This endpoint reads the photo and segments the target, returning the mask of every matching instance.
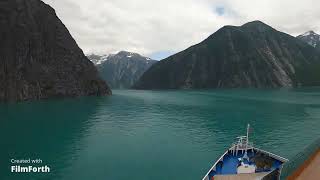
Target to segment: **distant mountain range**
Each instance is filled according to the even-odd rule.
[[[144,72],[155,63],[158,62],[147,57],[142,56],[136,53],[129,52],[125,51],[122,51],[116,54],[104,55],[96,55],[92,54],[87,56],[97,67],[100,74],[103,79],[107,81],[111,88],[116,89],[124,89],[129,88],[134,85]]]
[[[320,85],[320,53],[315,48],[306,43],[294,37],[276,30],[260,21],[255,21],[239,26],[225,26],[200,43],[161,61],[149,68],[135,85],[134,88],[139,89],[168,89],[201,88],[270,88]]]
[[[320,35],[318,34],[313,31],[309,31],[301,35],[297,36],[297,38],[303,41],[316,48],[320,49]]]
[[[3,0],[0,4],[0,58],[0,101],[21,101],[43,99],[55,97],[68,97],[94,95],[109,95],[111,92],[107,85],[99,76],[97,70],[84,54],[70,34],[68,30],[57,16],[54,9],[40,0]]]
[[[107,81],[112,88],[129,88],[133,86],[138,89],[177,89],[200,88],[269,88],[307,86],[320,86],[320,36],[312,31],[294,37],[276,30],[260,21],[255,21],[239,26],[225,26],[201,42],[185,50],[160,61],[151,60],[136,53],[122,51],[116,54],[105,55],[101,56],[92,54],[87,58],[74,40],[65,26],[57,16],[53,8],[39,0],[6,0],[1,2],[0,23],[0,33],[2,38],[0,44],[0,101],[21,101],[39,99],[45,99],[53,97],[68,97],[92,95],[111,95],[111,90],[103,80]],[[95,67],[89,60],[89,59],[97,66]]]

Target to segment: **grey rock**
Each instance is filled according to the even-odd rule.
[[[53,8],[39,0],[2,0],[0,3],[0,95],[0,101],[19,101],[41,99],[45,99],[53,97],[69,97],[93,95],[110,95],[111,91],[107,85],[98,75],[96,68],[85,56],[72,37],[67,29],[57,16]]]

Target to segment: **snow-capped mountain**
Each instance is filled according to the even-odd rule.
[[[320,48],[320,35],[316,33],[313,31],[309,31],[305,33],[296,37],[299,39],[301,39],[301,40],[306,42],[310,45],[314,47]]]
[[[120,52],[116,54],[102,55],[93,54],[87,55],[88,59],[92,61],[95,65],[99,65],[108,60],[109,59],[123,59],[121,58],[135,59],[137,58],[141,60],[142,59],[143,59],[147,61],[151,60],[152,62],[152,59],[147,57],[144,57],[137,53],[130,52],[124,51],[120,51]]]
[[[120,52],[116,54],[104,55],[96,55],[92,54],[87,56],[97,67],[100,74],[102,78],[108,82],[111,87],[115,89],[122,88],[130,88],[152,64],[158,62],[147,57],[142,56],[136,53],[124,51],[120,51]]]
[[[92,61],[94,64],[94,65],[98,65],[107,60],[109,56],[110,55],[103,55],[89,54],[91,55],[87,55],[88,59]]]

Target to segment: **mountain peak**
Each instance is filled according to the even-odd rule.
[[[131,54],[132,52],[122,50],[123,51],[120,51],[116,54]]]
[[[245,24],[241,26],[241,28],[256,29],[260,31],[270,30],[273,29],[272,27],[268,25],[261,21],[257,20],[254,21],[246,23]]]
[[[100,65],[104,63],[105,61],[110,60],[116,61],[120,60],[121,61],[128,60],[132,60],[137,61],[135,60],[148,61],[155,61],[148,57],[145,57],[137,53],[126,51],[119,51],[118,53],[114,54],[103,55],[89,54],[87,56],[88,59],[92,61],[95,65]]]
[[[262,33],[268,32],[270,31],[275,32],[276,30],[270,26],[262,22],[262,21],[257,20],[255,21],[249,22],[244,24],[240,26],[226,25],[221,28],[206,39],[205,41],[214,39],[215,38],[225,36],[223,35],[229,36],[228,34],[232,33],[237,34],[245,32],[250,34],[251,35],[256,34],[254,35],[259,35]]]
[[[300,36],[315,36],[319,35],[312,30],[311,30],[309,31],[308,31],[303,34],[299,35]]]
[[[315,47],[319,48],[320,46],[320,35],[311,30],[312,31],[305,32],[305,33],[298,36],[296,37],[299,39],[305,42],[314,47]]]
[[[253,21],[252,21],[244,24],[240,26],[228,25],[226,25],[221,28],[220,27],[220,31],[222,28],[223,30],[227,29],[240,28],[238,27],[242,28],[240,27],[244,28],[248,28],[259,27],[272,28],[272,27],[266,24],[261,21],[257,20]]]
[[[259,20],[255,20],[255,21],[248,22],[243,25],[243,26],[252,25],[260,25],[269,26],[263,22]]]
[[[316,85],[320,84],[319,77],[315,75],[317,74],[320,55],[317,50],[313,49],[307,45],[293,37],[279,31],[260,21],[253,21],[240,26],[225,26],[200,43],[196,44],[185,50],[167,58],[154,65],[144,73],[134,87],[138,89],[186,89],[193,88],[197,89],[216,88],[271,88]]]
[[[91,61],[96,64],[102,78],[108,82],[111,88],[129,88],[140,78],[143,73],[157,61],[151,59],[147,57],[142,56],[137,53],[130,52],[126,51],[121,51],[116,54],[112,54],[102,57],[99,59],[90,59],[92,56],[88,57]]]
[[[119,52],[115,55],[128,56],[134,56],[132,55],[136,56],[139,55],[139,54],[127,51],[121,51]]]
[[[254,21],[246,23],[241,26],[237,26],[229,25],[224,26],[217,31],[218,32],[224,32],[232,30],[243,30],[253,32],[264,32],[268,30],[275,30],[272,27],[266,24],[261,21],[257,20]]]

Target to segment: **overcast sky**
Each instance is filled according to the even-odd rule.
[[[121,50],[125,50],[139,53],[156,59],[160,59],[177,52],[181,51],[194,44],[198,43],[220,28],[225,25],[241,25],[249,21],[260,20],[268,24],[281,31],[283,31],[292,35],[297,35],[313,29],[316,33],[320,32],[320,0],[157,0],[159,1],[151,0],[43,0],[54,8],[58,16],[65,24],[79,45],[86,54],[92,53],[103,54],[115,53]]]

